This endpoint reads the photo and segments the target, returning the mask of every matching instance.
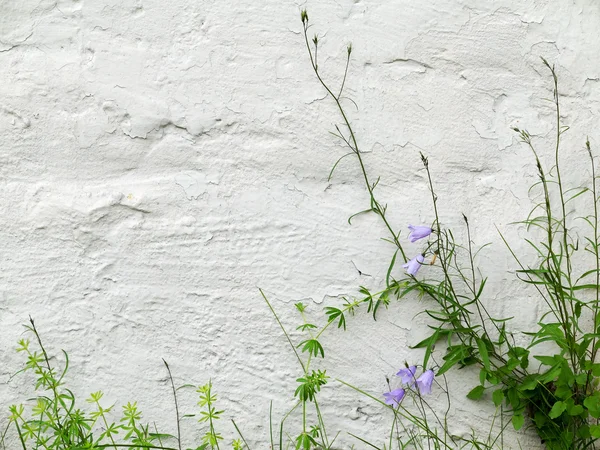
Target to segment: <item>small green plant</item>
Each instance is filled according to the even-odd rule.
[[[198,406],[205,409],[201,411],[201,416],[199,420],[202,423],[208,423],[209,428],[203,437],[202,440],[203,445],[199,447],[199,449],[212,448],[220,449],[219,441],[224,439],[220,434],[216,432],[214,424],[216,420],[220,419],[220,415],[224,412],[216,410],[215,404],[217,399],[216,395],[212,391],[212,381],[209,381],[208,383],[198,388],[199,398]]]
[[[120,419],[115,419],[114,405],[107,406],[102,401],[104,395],[102,391],[93,392],[85,402],[92,408],[87,410],[79,409],[74,393],[66,387],[66,378],[69,367],[68,354],[63,350],[65,363],[61,369],[51,364],[52,359],[45,350],[34,321],[30,317],[30,323],[24,327],[34,336],[34,343],[27,339],[19,339],[17,351],[26,355],[26,363],[21,372],[34,372],[36,396],[26,404],[10,405],[9,423],[0,437],[0,448],[4,449],[10,427],[14,427],[21,450],[61,450],[114,449],[125,448],[135,450],[151,449],[182,450],[179,409],[175,387],[169,365],[163,360],[169,375],[173,392],[177,423],[177,435],[160,433],[155,425],[144,424],[137,402],[129,402],[122,407]],[[219,442],[224,439],[215,429],[215,423],[224,411],[215,409],[216,397],[212,389],[212,380],[198,388],[200,413],[198,421],[208,427],[200,445],[186,450],[220,450]],[[234,421],[233,424],[240,437],[232,441],[231,446],[234,450],[250,449]],[[174,441],[178,447],[170,446]]]

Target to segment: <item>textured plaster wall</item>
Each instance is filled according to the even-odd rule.
[[[387,233],[375,216],[361,216],[348,226],[347,217],[369,205],[356,161],[344,159],[330,183],[327,173],[344,150],[329,133],[339,118],[310,69],[301,33],[300,7],[307,6],[315,31],[321,34],[320,64],[329,81],[340,82],[346,43],[355,45],[347,88],[359,111],[347,101],[370,174],[382,176],[378,190],[396,227],[433,221],[419,150],[428,154],[436,181],[444,225],[460,227],[462,211],[470,217],[476,243],[494,242],[480,257],[481,270],[490,277],[485,301],[496,315],[515,315],[515,329],[530,329],[543,311],[533,292],[514,280],[515,265],[498,237],[495,225],[514,243],[525,231],[508,223],[524,218],[532,205],[527,190],[536,178],[533,160],[509,127],[521,125],[537,136],[544,159],[550,163],[554,113],[543,99],[551,96],[550,81],[538,58],[542,55],[558,65],[565,120],[572,128],[566,138],[565,162],[570,183],[578,184],[588,177],[583,143],[586,135],[598,143],[600,12],[596,0],[433,0],[336,0],[299,2],[284,0],[0,0],[0,181],[1,191],[0,352],[0,404],[2,408],[28,397],[30,375],[8,380],[24,361],[13,350],[29,314],[35,318],[50,351],[68,350],[72,362],[69,384],[79,396],[103,388],[108,403],[138,400],[147,418],[174,432],[173,409],[161,357],[169,361],[178,384],[204,382],[211,376],[226,418],[234,417],[256,448],[267,448],[269,401],[277,419],[289,408],[299,367],[257,290],[262,286],[291,331],[300,322],[292,303],[303,300],[317,321],[324,306],[339,304],[343,295],[355,295],[360,284],[374,290],[382,287],[393,248],[381,239]],[[410,298],[383,311],[376,323],[362,314],[349,321],[349,332],[332,331],[324,336],[328,372],[379,396],[404,360],[417,361],[421,355],[408,349],[427,333],[425,316],[414,316],[427,305]],[[391,418],[372,402],[334,383],[323,394],[331,434],[341,428],[381,442]],[[451,375],[456,433],[485,428],[493,409],[463,398],[478,379],[475,373],[464,371]],[[537,444],[529,433],[511,434],[509,440],[533,449]],[[201,430],[192,418],[183,423],[187,439],[197,438]],[[192,412],[196,394],[182,392],[182,410]],[[346,449],[354,440],[341,433],[338,444]],[[232,431],[227,419],[223,421],[223,435]]]

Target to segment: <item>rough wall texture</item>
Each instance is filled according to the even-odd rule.
[[[308,7],[314,30],[322,35],[321,66],[329,80],[341,79],[346,42],[355,44],[347,91],[360,108],[351,113],[370,173],[382,176],[378,190],[396,227],[432,221],[429,197],[418,153],[429,154],[445,225],[459,226],[462,211],[471,218],[476,243],[494,242],[480,257],[481,270],[490,276],[486,301],[497,314],[516,315],[515,328],[529,329],[542,311],[532,292],[514,280],[514,263],[499,240],[494,224],[514,240],[525,233],[509,223],[524,218],[531,206],[527,188],[536,178],[533,161],[509,127],[522,125],[539,137],[541,151],[550,162],[553,114],[544,98],[550,97],[550,81],[538,58],[542,55],[558,65],[565,122],[573,127],[566,137],[570,181],[577,185],[587,177],[583,141],[598,139],[600,14],[596,0],[429,0],[225,1],[203,0],[0,0],[0,162],[2,253],[0,320],[0,404],[3,408],[27,395],[23,375],[8,381],[23,361],[12,349],[29,314],[35,318],[50,351],[68,350],[72,365],[69,383],[80,396],[103,388],[110,403],[138,399],[147,419],[174,430],[173,410],[161,357],[169,361],[178,383],[203,383],[211,376],[227,417],[234,417],[249,439],[266,447],[270,400],[277,419],[289,408],[299,367],[257,290],[263,287],[291,331],[300,322],[292,302],[304,301],[317,319],[324,305],[337,305],[342,295],[355,295],[360,284],[376,290],[382,286],[393,247],[379,239],[387,234],[375,216],[360,216],[349,227],[347,217],[369,205],[355,160],[344,159],[331,182],[326,181],[330,169],[344,150],[329,133],[339,118],[310,69],[301,33],[300,6]],[[427,332],[417,299],[409,299],[383,312],[376,323],[362,314],[350,321],[348,332],[332,331],[325,336],[328,372],[378,395],[385,389],[385,377],[420,355],[407,349]],[[324,408],[332,430],[351,430],[369,439],[380,441],[391,420],[375,403],[333,383],[323,394],[334,402]],[[478,377],[472,372],[450,377],[458,432],[485,427],[493,410],[463,399]],[[182,425],[190,441],[201,432],[193,418]],[[536,442],[527,432],[509,437],[535,449]],[[194,392],[184,394],[183,409],[194,410]],[[347,447],[353,439],[342,433],[339,444]]]

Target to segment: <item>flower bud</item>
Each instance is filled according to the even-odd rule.
[[[301,11],[301,17],[302,23],[304,23],[308,22],[308,16],[307,11],[308,10],[304,9],[302,10]]]

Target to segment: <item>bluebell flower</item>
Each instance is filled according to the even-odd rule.
[[[400,369],[396,375],[399,376],[404,384],[413,385],[415,381],[415,375],[417,368],[415,365],[409,367]]]
[[[424,255],[420,254],[402,266],[406,269],[406,273],[413,276],[417,274],[417,273],[424,261]]]
[[[412,243],[416,242],[418,240],[429,236],[433,231],[431,227],[423,226],[417,226],[409,225],[408,227],[410,231],[409,238]]]
[[[401,388],[392,391],[388,393],[384,393],[383,395],[385,399],[385,403],[394,407],[394,408],[398,407],[405,395],[405,390]]]
[[[416,381],[417,387],[420,394],[427,394],[431,393],[431,390],[434,379],[434,373],[432,369],[429,369],[420,376]]]

